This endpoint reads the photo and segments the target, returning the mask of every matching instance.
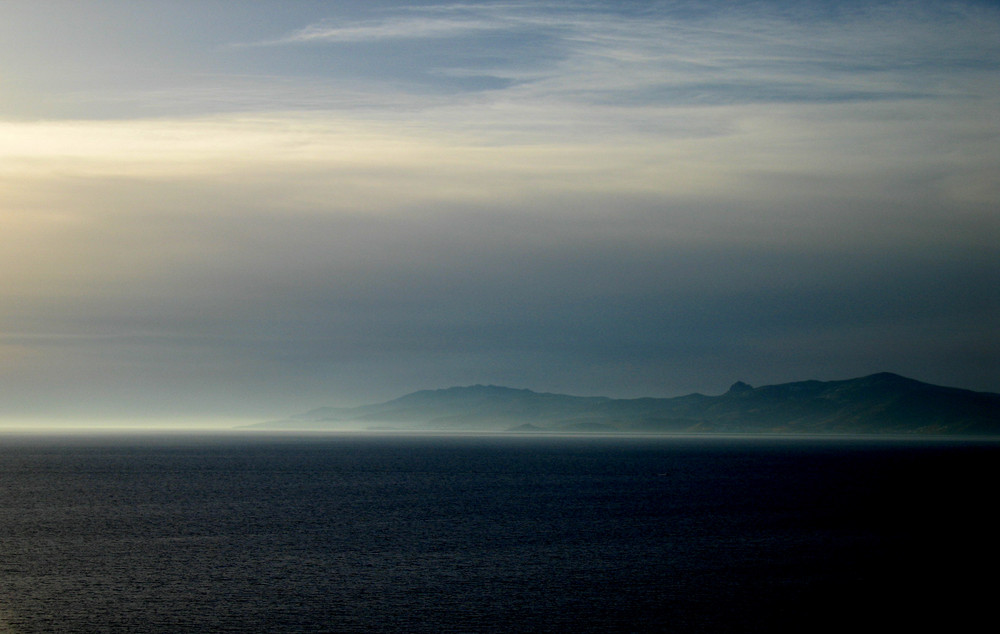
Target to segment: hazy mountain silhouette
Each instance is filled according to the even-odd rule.
[[[614,399],[605,397],[580,397],[495,386],[478,385],[416,392],[387,402],[351,408],[320,408],[282,420],[252,426],[276,429],[432,429],[436,430],[604,432],[864,433],[1000,434],[1000,395],[932,385],[889,373],[881,373],[860,378],[838,381],[806,381],[756,387],[738,381],[723,395],[708,396],[697,393],[673,398]]]

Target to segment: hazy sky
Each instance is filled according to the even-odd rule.
[[[945,385],[1000,392],[1000,8],[995,2],[588,2],[86,1],[6,0],[0,11],[0,417],[216,415],[270,418],[323,405],[372,403],[418,389],[489,383],[559,392],[630,397],[722,392],[737,379],[756,385],[813,378],[829,381],[886,370]]]

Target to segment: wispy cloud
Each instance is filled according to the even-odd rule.
[[[460,3],[423,6],[400,6],[395,9],[396,14],[381,18],[358,21],[341,21],[325,20],[306,26],[283,37],[260,43],[270,45],[288,44],[376,42],[401,39],[413,40],[464,37],[490,31],[510,31],[536,27],[553,27],[556,23],[546,16],[560,6],[546,3],[486,3],[473,4]]]
[[[394,39],[417,39],[451,37],[498,29],[501,25],[483,20],[448,18],[413,17],[409,18],[396,18],[383,21],[342,25],[323,23],[309,26],[278,40],[267,42],[271,44],[310,43],[321,42],[332,43],[380,41]]]
[[[993,65],[1000,48],[996,36],[1000,12],[982,7],[937,8],[924,4],[882,6],[830,15],[803,9],[792,18],[779,12],[736,5],[685,16],[666,4],[633,14],[592,5],[486,4],[416,7],[378,21],[310,25],[270,44],[373,42],[394,39],[440,39],[492,31],[506,38],[507,45],[515,52],[520,39],[530,34],[545,45],[548,62],[540,65],[533,57],[538,48],[528,47],[522,54],[510,53],[502,65],[463,61],[460,50],[441,71],[452,74],[492,73],[521,80],[511,88],[512,95],[544,91],[570,100],[595,99],[620,103],[711,103],[813,101],[864,101],[921,97],[944,89],[944,76]]]

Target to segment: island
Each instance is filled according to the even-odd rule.
[[[423,431],[542,433],[742,433],[823,434],[904,434],[1000,436],[1000,394],[935,385],[885,372],[859,378],[833,381],[811,380],[755,387],[738,380],[726,393],[714,396],[697,393],[669,398],[642,398],[624,399],[596,396],[573,396],[491,385],[478,385],[419,391],[382,403],[345,408],[321,407],[283,419],[253,424],[249,428],[270,430]]]

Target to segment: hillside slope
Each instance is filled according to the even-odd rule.
[[[604,397],[580,397],[495,386],[480,385],[415,392],[387,402],[352,408],[321,408],[285,419],[252,426],[273,429],[373,429],[481,431],[511,430],[636,432],[823,433],[877,433],[1000,434],[1000,394],[978,392],[929,384],[889,373],[881,373],[859,378],[829,382],[806,381],[756,387],[738,381],[725,394],[714,396],[695,394],[672,398],[615,399]]]

